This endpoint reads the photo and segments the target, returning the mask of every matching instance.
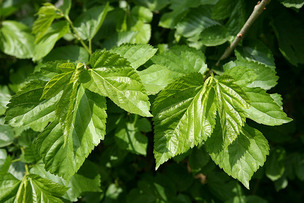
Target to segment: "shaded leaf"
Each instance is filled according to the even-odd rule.
[[[85,63],[89,61],[89,55],[87,51],[82,47],[74,45],[67,45],[69,46],[64,46],[56,48],[53,49],[48,55],[43,58],[43,61],[48,61],[61,60],[70,61],[85,62]]]
[[[15,56],[22,59],[26,58],[30,58],[33,56],[34,44],[34,36],[30,34],[30,29],[25,25],[21,23],[14,21],[8,20],[6,21],[2,21],[1,23],[0,34],[1,39],[0,42],[0,49],[6,54],[10,55]]]
[[[7,107],[5,106],[8,104],[11,97],[9,90],[7,86],[0,86],[0,116],[4,114]]]
[[[224,141],[222,135],[219,119],[217,119],[217,123],[214,132],[206,142],[206,148],[212,159],[221,168],[229,175],[243,183],[244,186],[249,189],[249,182],[254,172],[256,172],[260,166],[264,166],[263,165],[266,160],[266,157],[269,153],[269,148],[267,140],[264,137],[261,132],[246,125],[242,129],[238,136],[228,147],[224,147]]]
[[[43,36],[35,46],[33,60],[36,61],[42,58],[48,54],[52,49],[57,41],[65,35],[69,30],[69,26],[67,22],[63,21],[58,21],[50,26]]]
[[[14,132],[12,127],[8,125],[3,124],[2,126],[0,123],[0,147],[4,147],[9,145],[13,143],[15,133]]]

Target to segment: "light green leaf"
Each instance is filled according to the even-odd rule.
[[[32,30],[33,34],[37,35],[36,36],[35,43],[39,42],[45,34],[50,26],[51,26],[52,22],[56,19],[63,17],[64,16],[61,16],[58,10],[53,4],[49,3],[44,3],[44,4],[39,10],[37,14],[38,15],[38,19],[34,22]]]
[[[157,65],[155,64],[142,71],[138,71],[138,73],[142,81],[144,86],[148,93],[149,94],[156,94],[160,91],[164,89],[165,87],[176,79],[184,75],[183,73],[176,72],[168,69],[167,67],[161,65]]]
[[[175,46],[171,48],[169,49],[171,50],[155,55],[152,59],[153,63],[157,64],[158,65],[162,65],[166,67],[170,70],[180,73],[187,74],[194,72],[199,72],[203,74],[207,69],[207,66],[205,62],[205,58],[204,54],[200,51],[196,50],[196,49],[185,46]]]
[[[214,25],[203,30],[200,35],[200,41],[203,45],[210,46],[217,46],[223,44],[228,41],[231,37],[225,27],[220,25]]]
[[[265,171],[266,175],[270,180],[275,181],[280,179],[283,175],[285,171],[285,163],[286,151],[282,148],[277,148],[273,150],[271,150],[270,155],[265,165],[266,170]]]
[[[63,195],[64,195],[68,188],[59,184],[53,182],[47,179],[42,178],[39,176],[34,174],[30,174],[25,176],[22,180],[17,193],[16,196],[15,202],[31,202],[35,203],[44,202],[54,202],[59,203],[64,202],[59,198]]]
[[[250,108],[244,110],[247,116],[247,117],[253,120],[258,123],[260,123],[266,125],[271,125],[271,126],[284,124],[292,121],[292,119],[288,118],[286,114],[283,112],[282,107],[277,104],[272,98],[269,94],[267,94],[265,90],[258,88],[243,88],[246,93],[250,101]]]
[[[131,11],[131,15],[133,16],[140,21],[144,22],[145,23],[149,23],[151,22],[153,17],[153,13],[148,9],[144,7],[140,6],[134,6]]]
[[[145,119],[143,117],[142,119],[131,122],[126,119],[122,119],[118,125],[115,131],[115,140],[117,144],[120,148],[125,149],[132,152],[136,154],[145,155],[146,155],[147,152],[148,138],[141,132],[139,124],[140,124],[140,120],[141,120]],[[147,120],[148,124],[151,124],[148,122]]]
[[[179,79],[169,85],[158,95],[153,104],[153,110],[155,130],[154,147],[154,154],[156,161],[156,168],[169,159],[177,155],[185,152],[196,145],[207,139],[212,133],[215,124],[216,106],[216,101],[214,89],[212,88],[213,80],[212,76],[203,83],[204,77],[198,73],[194,73]]]
[[[129,61],[131,66],[135,69],[136,69],[147,62],[152,56],[154,56],[157,50],[150,45],[146,44],[136,45],[129,44],[125,44],[118,47],[116,47],[110,50],[110,52],[116,53],[125,58]]]
[[[29,84],[32,84],[32,87],[23,91],[12,97],[9,104],[8,103],[8,108],[6,114],[6,121],[14,127],[23,127],[30,126],[33,130],[38,131],[42,131],[47,124],[55,119],[55,112],[54,112],[56,104],[62,94],[58,94],[52,98],[48,100],[39,101],[42,95],[43,89],[45,83],[41,81],[34,81]]]
[[[165,6],[169,4],[170,0],[134,0],[134,3],[137,4],[138,4],[147,8],[151,10],[152,11],[160,10],[165,7]]]
[[[2,21],[0,31],[0,50],[9,55],[15,56],[22,59],[29,58],[33,57],[34,43],[34,36],[30,34],[30,29],[25,25],[21,23],[14,21],[9,20],[5,21]]]
[[[48,54],[52,49],[57,41],[65,35],[69,30],[69,26],[67,22],[63,21],[58,21],[50,26],[46,32],[36,45],[34,50],[33,59],[35,61],[36,61],[42,58]]]
[[[57,119],[49,125],[38,137],[36,144],[38,150],[44,161],[46,170],[64,177],[66,180],[71,178],[77,171],[83,163],[86,158],[96,145],[98,145],[101,139],[104,139],[106,118],[106,102],[105,98],[95,93],[88,91],[81,85],[79,85],[74,99],[74,104],[65,108],[72,108],[66,116],[72,118],[67,118],[68,122],[64,122],[62,126]],[[68,128],[68,129],[64,137],[64,128]],[[57,107],[58,111],[62,107]],[[61,111],[66,112],[66,110],[64,109]],[[71,101],[71,98],[67,99]]]
[[[246,117],[243,109],[249,108],[249,101],[247,96],[245,92],[239,86],[234,83],[234,79],[226,75],[222,75],[216,82],[216,88],[215,86],[216,95],[218,103],[218,114],[220,119],[221,129],[223,136],[223,141],[225,146],[227,146],[233,142],[241,132],[242,127],[245,123]]]
[[[85,85],[89,90],[104,96],[108,97],[117,105],[128,112],[138,114],[142,116],[151,116],[149,111],[150,105],[146,92],[138,75],[135,70],[131,68],[127,60],[123,58],[116,54],[105,51],[100,51],[94,53],[91,58],[90,63],[93,68],[88,70],[90,77],[89,81]]]
[[[134,31],[132,32],[137,33],[130,39],[130,43],[142,44],[146,44],[150,41],[151,35],[151,25],[149,24],[147,24],[142,21],[138,20],[130,29],[130,31]]]
[[[48,55],[43,58],[43,61],[48,61],[61,60],[70,61],[70,62],[74,61],[79,62],[83,62],[85,63],[89,61],[89,55],[87,51],[82,47],[74,45],[70,45],[66,46],[63,46],[56,48],[53,49]]]
[[[1,125],[0,123],[0,147],[4,147],[9,145],[13,143],[14,139],[14,136],[15,134],[12,127],[8,125],[5,124]]]
[[[275,86],[277,84],[278,76],[276,75],[276,71],[271,67],[252,61],[240,61],[238,60],[233,62],[229,62],[229,63],[224,65],[224,69],[225,71],[231,68],[236,67],[245,67],[255,72],[255,78],[253,82],[247,85],[247,87],[259,87],[263,89],[268,90]],[[229,76],[234,77],[234,74]]]
[[[107,3],[106,6],[97,6],[92,8],[88,10],[83,14],[77,18],[74,24],[76,30],[79,34],[82,40],[92,40],[94,36],[95,36],[102,24],[106,16],[109,9],[109,3]]]
[[[7,86],[0,86],[0,116],[4,114],[7,107],[5,106],[8,104],[11,97],[9,90]]]
[[[12,159],[11,157],[7,155],[7,153],[6,149],[0,149],[0,173],[1,175],[7,173],[11,164]]]
[[[261,132],[246,125],[242,128],[240,133],[236,139],[227,147],[224,147],[224,142],[220,125],[219,119],[217,119],[217,123],[213,133],[210,137],[206,142],[206,148],[211,157],[213,161],[229,175],[239,180],[249,190],[249,182],[253,174],[257,171],[259,167],[263,165],[269,152],[269,146],[267,141],[264,137]]]
[[[290,8],[294,8],[298,9],[302,8],[304,4],[304,0],[280,0],[280,1],[285,7]]]
[[[0,177],[0,202],[13,202],[15,198],[18,188],[20,184],[20,181],[10,174],[1,174]]]
[[[227,70],[225,70],[224,74],[234,78],[236,84],[242,87],[246,87],[255,81],[257,76],[254,70],[251,69],[244,66],[236,66]]]
[[[177,24],[176,28],[176,32],[187,38],[189,38],[198,37],[201,33],[204,30],[209,27],[217,25],[221,25],[218,22],[210,18],[211,16],[211,7],[207,6],[203,6],[193,9],[191,9],[186,17]]]

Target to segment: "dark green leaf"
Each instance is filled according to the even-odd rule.
[[[278,149],[271,150],[269,158],[267,160],[266,165],[265,163],[266,168],[265,172],[267,177],[273,181],[275,181],[281,178],[283,175],[285,171],[285,165],[284,167],[285,162],[285,158],[286,152],[283,148],[276,148]]]
[[[0,123],[0,147],[4,147],[9,145],[13,143],[15,133],[14,132],[12,127],[8,125],[1,125]]]
[[[65,61],[85,62],[85,63],[89,61],[89,55],[87,51],[82,47],[77,46],[73,45],[67,45],[69,46],[64,46],[56,48],[53,49],[48,55],[43,58],[43,61],[66,60]]]

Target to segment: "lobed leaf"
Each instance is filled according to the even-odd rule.
[[[66,118],[71,122],[65,122],[62,126],[57,119],[51,123],[38,137],[36,144],[38,150],[42,157],[45,164],[45,168],[52,173],[58,174],[66,179],[70,179],[75,174],[86,158],[96,145],[98,145],[101,139],[104,139],[106,118],[106,101],[104,97],[85,89],[82,85],[78,86],[76,94],[74,98],[75,102],[72,109],[71,118]],[[64,131],[68,126],[69,130],[64,135]]]
[[[156,168],[169,159],[184,152],[205,140],[211,135],[215,122],[216,106],[214,89],[212,87],[212,79],[211,77],[203,83],[203,76],[197,72],[190,75],[179,79],[178,79],[166,87],[157,97],[153,105],[154,123],[155,127],[154,150],[154,154],[156,161]]]

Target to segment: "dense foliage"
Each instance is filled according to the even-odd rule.
[[[230,202],[254,202],[301,201],[304,197],[304,135],[303,123],[304,81],[303,73],[304,55],[304,0],[273,0],[255,22],[231,56],[219,61],[222,55],[235,38],[252,12],[257,2],[241,0],[82,0],[36,1],[22,0],[0,0],[0,58],[0,202]]]

